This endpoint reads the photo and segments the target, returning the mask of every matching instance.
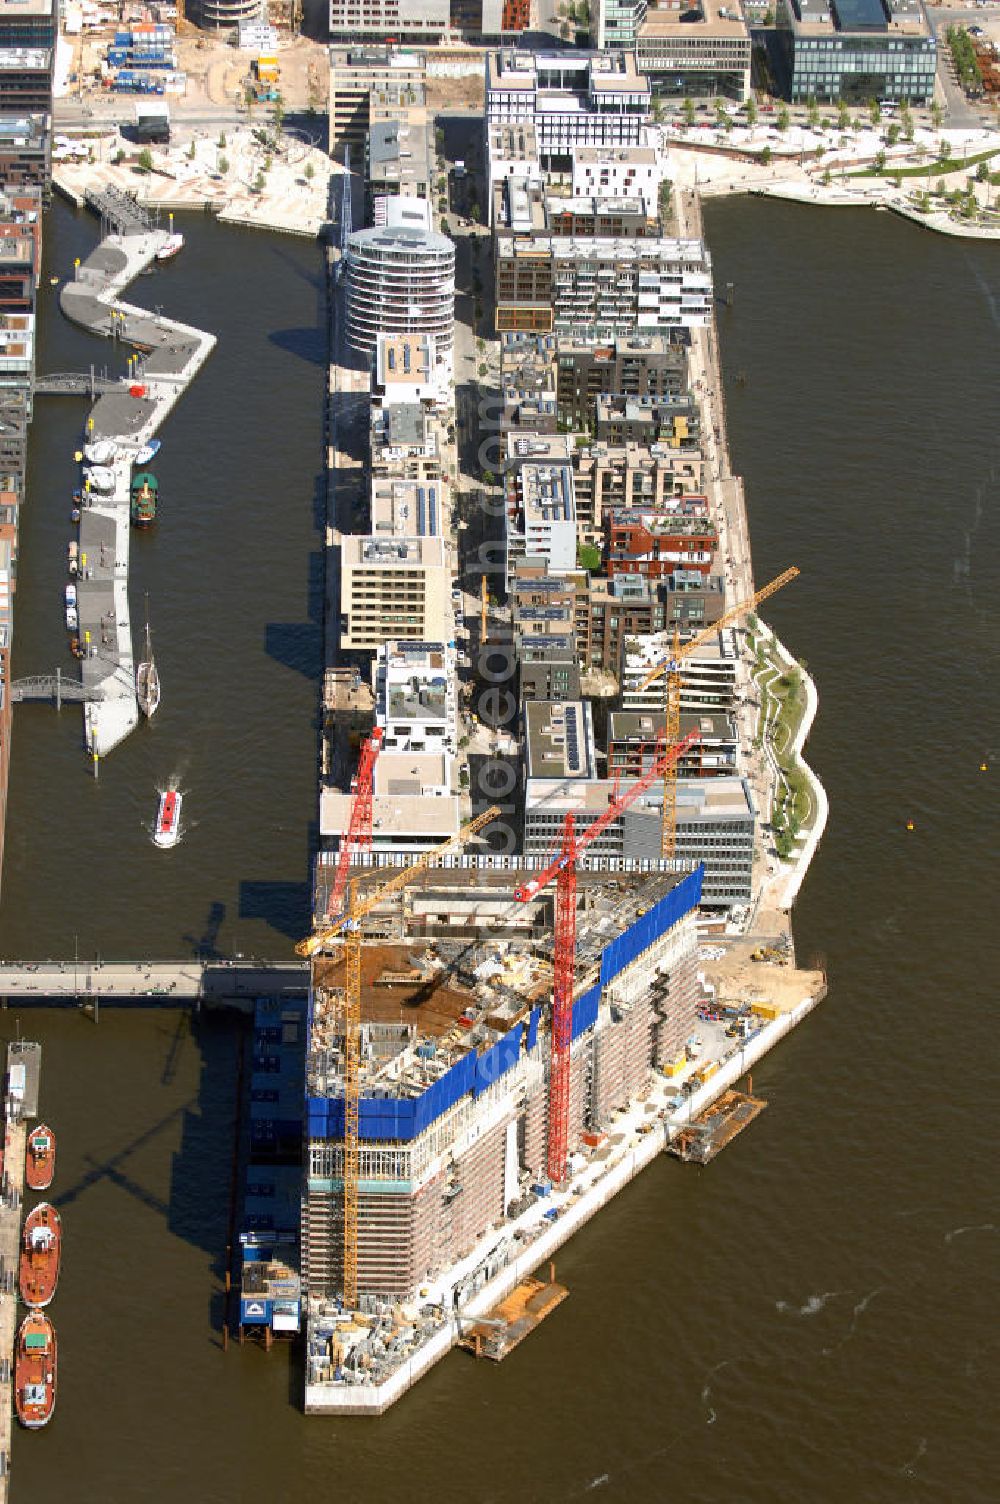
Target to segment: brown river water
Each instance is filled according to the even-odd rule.
[[[19,1025],[43,1042],[42,1104],[60,1142],[54,1197],[65,1220],[65,1263],[55,1306],[61,1367],[57,1415],[45,1433],[15,1436],[12,1498],[39,1504],[284,1504],[330,1497],[500,1504],[549,1501],[994,1501],[1000,1494],[993,1424],[998,1385],[1000,1262],[994,1143],[998,1125],[995,878],[1000,777],[997,580],[1000,576],[1000,247],[937,239],[887,215],[735,200],[705,210],[718,287],[736,285],[719,324],[734,465],[745,476],[757,579],[795,562],[804,573],[765,613],[816,677],[821,711],[807,750],[831,797],[831,823],[795,913],[799,954],[829,966],[830,998],[753,1075],[770,1109],[708,1170],[660,1160],[564,1250],[558,1266],[571,1298],[500,1368],[454,1353],[386,1418],[348,1423],[303,1418],[295,1354],[221,1347],[220,1322],[240,1030],[232,1020],[143,1007],[102,1009],[98,1025],[69,1009],[24,1009]],[[218,349],[163,429],[161,521],[133,547],[133,603],[148,589],[165,694],[160,715],[109,758],[95,785],[81,756],[79,710],[18,709],[0,934],[6,957],[180,955],[197,950],[285,957],[304,925],[314,795],[320,592],[316,504],[324,357],[322,267],[314,246],[227,230],[193,218],[184,254],[133,296],[218,333]],[[49,672],[65,650],[60,604],[73,462],[84,405],[40,398],[21,547],[15,673]],[[60,322],[53,295],[43,304],[40,370],[78,369],[109,352]],[[193,825],[174,853],[156,853],[147,836],[159,779],[179,773]],[[61,275],[93,243],[94,222],[57,206],[49,217],[47,270]]]

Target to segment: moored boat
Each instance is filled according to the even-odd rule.
[[[171,847],[176,844],[179,837],[179,831],[182,794],[175,790],[161,791],[155,829],[153,836],[154,843],[163,848]]]
[[[116,444],[109,440],[98,440],[84,445],[84,455],[87,461],[100,467],[107,466],[113,462],[117,454]]]
[[[147,616],[143,657],[136,669],[136,691],[139,708],[147,718],[152,717],[160,704],[160,682],[152,650],[147,609]]]
[[[71,540],[68,545],[67,552],[67,569],[69,574],[73,576],[77,575],[79,567],[79,546],[77,540]]]
[[[30,1133],[27,1140],[25,1173],[27,1185],[31,1190],[40,1191],[46,1190],[51,1186],[54,1174],[56,1147],[55,1136],[47,1125],[39,1124]]]
[[[66,629],[73,632],[77,631],[79,625],[77,595],[77,589],[75,584],[70,583],[65,586],[64,596]]]
[[[104,466],[94,465],[84,469],[84,477],[92,490],[106,494],[114,490],[116,478],[114,470]]]
[[[37,1311],[32,1311],[23,1319],[18,1333],[15,1360],[15,1403],[20,1423],[28,1429],[40,1429],[50,1420],[55,1406],[57,1378],[57,1347],[55,1329],[48,1317]]]
[[[144,527],[151,525],[155,520],[157,512],[158,490],[158,481],[151,472],[141,471],[134,476],[131,489],[130,515],[133,526]]]
[[[179,232],[170,232],[164,242],[155,253],[157,260],[162,261],[168,260],[175,256],[184,246],[184,236]]]
[[[57,1286],[60,1266],[62,1229],[59,1213],[48,1203],[43,1202],[34,1208],[25,1220],[19,1270],[19,1286],[22,1299],[26,1305],[35,1308],[46,1307],[53,1297]]]
[[[161,446],[161,441],[156,438],[151,439],[136,452],[133,463],[139,466],[146,465],[159,453]]]

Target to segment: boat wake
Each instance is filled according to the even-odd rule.
[[[884,1292],[887,1287],[878,1286],[859,1300],[854,1306],[850,1325],[846,1334],[835,1346],[822,1348],[822,1356],[828,1357],[836,1353],[852,1339],[855,1334],[860,1317],[866,1312],[871,1303],[877,1295]]]
[[[998,1230],[996,1224],[990,1223],[977,1224],[961,1226],[950,1231],[944,1235],[944,1242],[949,1245],[957,1238],[967,1233],[980,1231],[989,1232],[994,1232]]]
[[[780,1300],[775,1303],[776,1310],[782,1315],[795,1315],[801,1317],[809,1317],[819,1313],[829,1301],[839,1296],[842,1292],[823,1292],[825,1293],[810,1296],[804,1304],[799,1306]]]

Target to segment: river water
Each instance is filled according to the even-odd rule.
[[[285,1351],[219,1350],[220,1263],[226,1232],[237,1032],[230,1023],[159,1010],[103,1008],[98,1026],[70,1011],[34,1011],[22,1022],[43,1041],[43,1107],[59,1134],[58,1198],[66,1223],[66,1267],[54,1311],[62,1341],[58,1416],[45,1434],[15,1438],[15,1499],[280,1504],[353,1492],[372,1500],[522,1501],[988,1501],[1000,1492],[989,1414],[997,1392],[998,1225],[992,1143],[998,1119],[992,983],[998,968],[991,876],[998,843],[997,604],[1000,249],[938,239],[885,215],[750,202],[711,205],[705,217],[719,283],[735,283],[735,304],[719,316],[734,464],[745,476],[758,581],[794,561],[804,573],[765,613],[817,679],[822,707],[808,751],[831,796],[831,823],[795,914],[800,953],[829,965],[829,1000],[753,1074],[770,1110],[708,1170],[659,1161],[563,1251],[558,1268],[572,1295],[545,1327],[500,1368],[455,1353],[382,1421],[307,1422],[297,1409],[297,1368]],[[95,786],[82,765],[77,711],[19,710],[1,927],[6,954],[62,955],[72,943],[122,956],[205,940],[213,904],[224,908],[213,946],[282,954],[303,917],[314,772],[317,645],[313,513],[322,381],[318,255],[296,243],[239,235],[197,220],[183,256],[149,288],[170,312],[217,330],[220,347],[164,429],[162,522],[135,550],[137,588],[148,584],[164,681],[163,716],[110,758]],[[18,598],[17,673],[46,669],[60,649],[62,565],[78,412],[40,402]],[[145,833],[158,776],[181,768],[196,825],[175,853],[153,853]],[[79,365],[92,349],[44,312],[41,369]],[[93,236],[91,223],[55,209],[46,253],[58,270]]]

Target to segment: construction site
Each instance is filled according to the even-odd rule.
[[[306,1182],[301,1249],[311,1317],[306,1408],[337,1408],[334,1391],[379,1387],[484,1286],[558,1220],[555,1191],[571,1194],[579,1174],[607,1161],[616,1116],[651,1085],[683,1070],[702,995],[696,976],[701,873],[577,871],[578,927],[567,1049],[552,1037],[561,1022],[549,1006],[556,982],[554,901],[545,890],[530,897],[542,864],[484,856],[416,874],[398,896],[382,897],[357,920],[358,976],[351,977],[350,939],[337,957],[316,956],[307,1067]],[[356,1084],[357,1165],[345,1167],[352,1125],[344,1125]],[[357,1060],[351,1058],[351,988],[358,987]],[[355,1264],[344,1263],[353,1242]]]

